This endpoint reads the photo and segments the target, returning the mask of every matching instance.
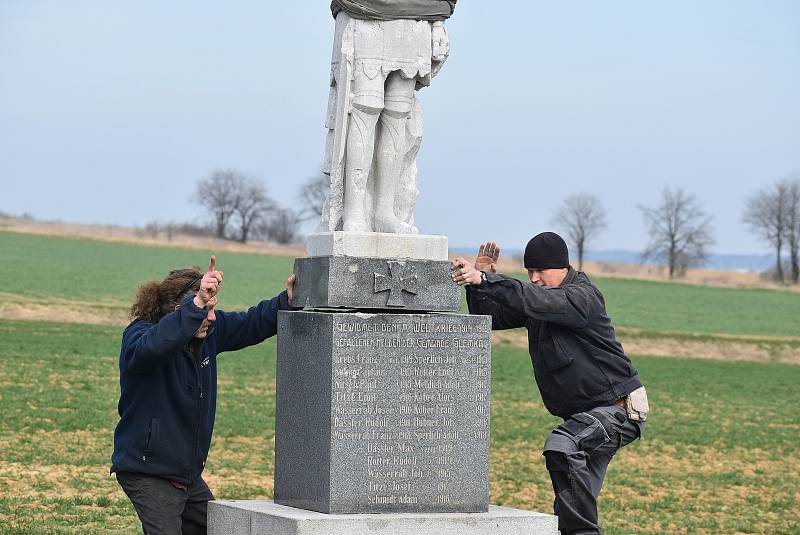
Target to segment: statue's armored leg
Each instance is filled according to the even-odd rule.
[[[375,174],[376,197],[374,230],[380,232],[403,233],[413,232],[414,228],[411,224],[401,221],[396,215],[394,209],[396,192],[401,169],[401,160],[405,150],[405,134],[406,124],[412,110],[415,80],[403,78],[400,71],[390,73],[387,79],[384,110],[380,117],[376,143],[378,152],[377,167]]]
[[[374,153],[376,125],[383,109],[383,79],[381,75],[371,80],[362,73],[357,73],[354,83],[355,87],[353,98],[347,137],[343,223],[343,230],[350,231],[368,232],[372,230],[371,225],[366,219],[365,208],[365,196]]]

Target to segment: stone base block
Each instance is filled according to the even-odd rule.
[[[351,514],[331,515],[284,506],[263,500],[244,501],[211,501],[208,506],[208,535],[215,535],[544,535],[558,535],[557,516],[496,506],[490,506],[487,513],[428,513],[357,515]]]
[[[402,234],[367,232],[351,232],[338,231],[313,234],[307,237],[308,256],[345,256],[434,260],[446,261],[448,257],[448,241],[446,236],[436,235]]]
[[[452,281],[449,261],[389,259],[345,256],[320,256],[295,259],[294,273],[298,276],[294,290],[294,304],[308,308],[390,309],[416,311],[458,312],[461,304],[461,288]]]
[[[278,318],[278,348],[276,393],[275,469],[274,502],[326,513],[486,512],[488,505],[488,470],[491,380],[491,320],[489,316],[445,314],[372,314],[336,312],[280,311]]]

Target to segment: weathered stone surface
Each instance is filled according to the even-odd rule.
[[[422,139],[422,111],[414,89],[431,84],[432,78],[441,68],[449,52],[449,39],[441,21],[431,22],[407,19],[387,20],[362,20],[340,12],[336,18],[328,111],[325,123],[328,130],[323,171],[330,176],[330,192],[322,210],[319,226],[320,231],[368,231],[415,234],[414,207],[419,194],[416,184],[417,169],[416,158]]]
[[[459,310],[461,303],[461,288],[452,281],[449,261],[384,259],[338,256],[297,258],[294,269],[297,279],[294,289],[294,305],[312,308],[337,308],[392,309],[415,311],[433,311],[454,312]]]
[[[308,256],[343,256],[412,259],[446,261],[448,257],[448,240],[446,236],[438,235],[403,234],[372,232],[350,232],[337,231],[312,234],[307,239],[307,246]]]
[[[279,313],[277,383],[275,497],[277,503],[328,513],[425,512],[478,512],[487,511],[490,396],[490,317],[449,314],[376,314],[333,312],[283,311]]]
[[[486,513],[430,513],[369,515],[337,514],[331,515],[279,505],[269,501],[213,501],[208,504],[208,535],[558,535],[557,518],[552,515],[494,506],[490,506]],[[232,518],[238,519],[246,518],[248,522],[230,523]]]

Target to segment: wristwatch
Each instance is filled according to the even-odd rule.
[[[481,273],[480,278],[481,280],[480,284],[482,284],[487,281],[486,273],[482,271],[479,273]]]

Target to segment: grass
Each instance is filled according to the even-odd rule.
[[[607,533],[756,533],[787,534],[800,532],[800,451],[800,414],[795,408],[800,366],[771,363],[727,362],[633,356],[647,384],[653,408],[645,440],[621,451],[610,469],[600,506]],[[121,327],[112,326],[0,320],[0,533],[130,533],[139,529],[131,505],[109,473],[118,395],[117,357]],[[12,269],[0,297],[0,311],[6,306],[36,307],[76,316],[84,310],[123,318],[140,281],[163,277],[170,268],[195,264],[204,268],[212,251],[154,247],[0,232],[0,253]],[[645,281],[596,278],[619,330],[641,338],[719,344],[729,335],[775,352],[799,345],[800,294],[770,290],[714,288]],[[275,395],[275,339],[253,348],[220,357],[218,421],[205,477],[219,498],[268,498],[272,495]],[[492,502],[520,508],[550,511],[552,496],[540,449],[547,433],[558,421],[543,409],[526,350],[502,339],[493,350],[493,397],[490,490]],[[278,293],[292,267],[292,258],[242,253],[222,253],[217,260],[227,279],[221,296],[222,308],[237,309]]]
[[[797,337],[800,333],[797,320],[800,315],[800,295],[796,293],[762,289],[717,288],[683,284],[606,278],[595,281],[606,298],[609,314],[614,322],[622,326],[650,331],[684,333],[688,332],[742,335]]]
[[[754,533],[789,534],[799,532],[800,461],[797,439],[800,434],[800,416],[794,408],[800,372],[799,366],[633,357],[649,389],[653,410],[645,440],[622,450],[611,466],[599,508],[607,533]],[[34,322],[0,321],[0,404],[4,409],[0,427],[0,533],[130,533],[138,529],[132,506],[108,473],[118,393],[117,357],[120,329],[115,327]],[[220,394],[217,427],[205,475],[218,498],[236,499],[272,497],[274,429],[275,339],[256,347],[221,356],[219,367]],[[544,410],[533,380],[526,350],[500,345],[493,352],[493,406],[490,490],[492,503],[549,512],[552,500],[549,481],[541,455],[542,441],[557,420]]]
[[[162,279],[172,268],[196,265],[205,270],[212,251],[132,245],[84,239],[71,239],[0,232],[0,255],[12,268],[14,283],[3,288],[3,292],[38,298],[63,298],[91,303],[99,301],[111,301],[129,307],[139,283],[151,279]],[[223,296],[227,305],[237,307],[251,304],[257,299],[252,296],[273,295],[285,287],[285,279],[292,272],[293,258],[243,253],[226,253],[218,256],[218,269],[222,269],[228,279],[237,283],[226,285]]]

